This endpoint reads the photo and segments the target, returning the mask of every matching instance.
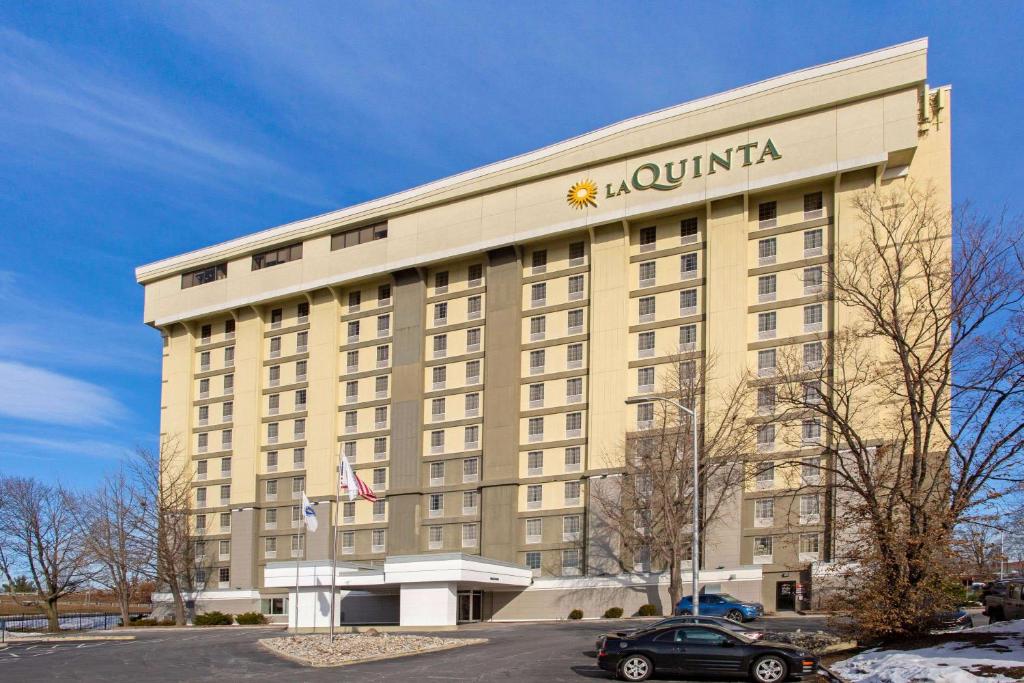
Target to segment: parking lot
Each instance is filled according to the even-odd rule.
[[[419,680],[426,681],[555,681],[610,680],[610,674],[599,669],[591,655],[596,635],[625,626],[636,626],[636,621],[586,621],[538,623],[474,624],[444,635],[489,638],[487,644],[428,654],[337,668],[309,668],[278,658],[257,645],[257,640],[287,633],[280,629],[211,628],[207,629],[135,631],[136,640],[14,644],[0,652],[0,681],[138,681],[141,677],[148,681],[252,680],[284,675],[298,681],[331,681],[346,680],[377,681]],[[772,630],[817,629],[825,625],[822,617],[767,617],[757,622]]]

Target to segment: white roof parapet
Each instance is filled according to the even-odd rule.
[[[477,181],[533,165],[583,146],[611,138],[637,128],[753,96],[808,80],[831,75],[927,50],[928,38],[915,40],[800,70],[628,119],[542,148],[363,203],[264,230],[137,267],[135,272],[137,281],[143,283],[223,258],[298,239],[363,220],[384,219],[386,211],[397,212],[406,204]]]

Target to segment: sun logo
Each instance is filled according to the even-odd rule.
[[[596,207],[597,187],[596,183],[588,179],[575,183],[569,190],[566,198],[569,205],[578,209],[584,209],[588,206],[592,207]]]

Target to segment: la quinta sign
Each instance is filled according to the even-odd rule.
[[[660,165],[652,162],[644,163],[637,167],[629,178],[624,178],[618,184],[606,183],[604,198],[608,199],[633,192],[649,190],[668,191],[680,187],[687,178],[693,179],[723,171],[729,171],[735,166],[744,167],[781,159],[782,155],[773,140],[769,137],[762,146],[759,142],[752,142],[708,154],[706,168],[703,154]],[[567,198],[570,205],[580,209],[596,205],[596,193],[583,197],[584,188],[589,189],[595,184],[587,179],[576,184],[571,188]]]

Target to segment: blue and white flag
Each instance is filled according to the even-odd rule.
[[[314,507],[310,502],[305,493],[303,491],[302,498],[302,507],[303,521],[305,525],[310,531],[315,533],[318,527],[318,521],[316,516]]]

